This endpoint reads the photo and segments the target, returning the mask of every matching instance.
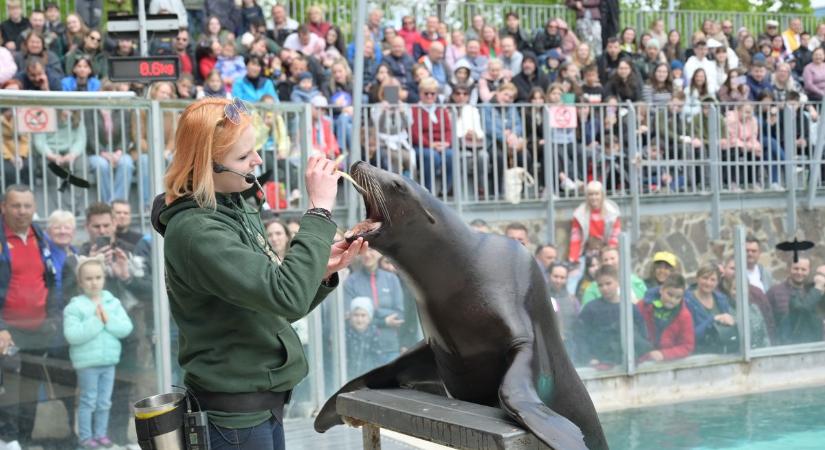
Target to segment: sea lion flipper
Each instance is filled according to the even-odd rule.
[[[587,449],[582,432],[579,427],[563,416],[554,411],[542,402],[536,389],[537,375],[534,370],[532,342],[524,342],[515,344],[510,351],[510,366],[503,379],[499,391],[500,404],[515,420],[523,425],[538,438],[551,448],[558,449]]]
[[[399,387],[412,387],[430,392],[443,384],[437,374],[435,358],[431,348],[425,341],[420,341],[390,363],[376,368],[348,382],[327,400],[315,420],[314,424],[315,430],[321,433],[336,425],[344,424],[341,418],[336,411],[336,401],[339,394],[367,388],[375,389]]]

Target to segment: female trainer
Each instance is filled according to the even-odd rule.
[[[333,244],[336,227],[330,217],[337,190],[338,175],[334,162],[322,157],[310,157],[305,176],[311,208],[302,216],[300,229],[280,265],[270,245],[258,211],[247,205],[238,194],[252,187],[250,173],[263,162],[254,148],[256,134],[249,113],[241,102],[208,97],[186,107],[180,118],[175,140],[175,154],[165,176],[165,198],[159,196],[153,205],[152,220],[155,229],[165,237],[164,248],[166,278],[171,312],[179,328],[179,362],[185,373],[185,384],[208,413],[211,449],[284,449],[283,408],[293,387],[307,375],[308,368],[301,342],[289,324],[309,314],[338,284],[337,271],[349,265],[353,258],[369,246],[361,239],[349,244],[344,241]]]

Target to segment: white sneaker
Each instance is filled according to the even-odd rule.
[[[565,177],[561,182],[561,186],[567,193],[575,191],[577,189],[577,185],[574,181],[569,178]]]
[[[785,189],[781,184],[777,182],[774,182],[770,184],[770,190],[775,191],[784,191]]]

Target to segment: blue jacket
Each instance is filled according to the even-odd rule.
[[[522,136],[523,131],[521,116],[518,110],[513,104],[503,105],[496,103],[491,103],[490,105],[483,108],[484,119],[483,123],[487,124],[485,128],[486,135],[488,140],[494,140],[500,142],[504,142],[504,131],[509,130],[518,136]]]
[[[245,76],[237,81],[232,85],[232,95],[242,100],[250,102],[259,102],[264,95],[271,95],[277,104],[279,102],[277,93],[271,80],[262,76],[258,78],[258,79],[255,85],[248,77]]]
[[[39,246],[44,268],[43,276],[48,293],[46,308],[46,321],[43,328],[51,326],[54,331],[59,323],[60,317],[59,292],[55,285],[57,272],[55,266],[49,240],[39,226],[31,224]],[[3,310],[11,275],[11,255],[5,235],[5,222],[0,215],[0,244],[1,248],[0,255],[0,312]],[[8,329],[0,313],[0,331]]]
[[[747,85],[749,89],[749,96],[750,100],[755,101],[759,100],[759,96],[765,92],[772,92],[773,88],[770,80],[770,76],[766,75],[763,79],[761,83],[756,81],[749,73],[746,78]]]
[[[396,274],[378,268],[375,272],[375,282],[379,303],[373,315],[373,322],[381,331],[378,351],[382,353],[399,351],[398,331],[394,328],[388,328],[385,321],[387,317],[393,314],[397,314],[399,319],[404,320],[404,309],[403,292],[399,278]],[[370,278],[370,272],[364,269],[355,269],[346,280],[343,287],[344,291],[345,307],[348,312],[352,299],[358,297],[374,298]]]
[[[67,76],[62,79],[61,84],[63,91],[77,91],[77,80],[75,76]],[[101,87],[101,82],[95,77],[90,77],[87,82],[86,91],[89,92],[95,92],[100,91]]]
[[[685,291],[685,302],[692,316],[694,324],[695,336],[697,342],[704,338],[704,335],[711,326],[712,328],[714,321],[714,316],[706,310],[695,296],[693,292],[693,285]],[[713,295],[715,303],[721,313],[734,314],[730,306],[727,296],[719,291],[714,291]]]
[[[64,310],[64,325],[63,330],[65,338],[70,345],[70,358],[75,369],[115,365],[120,361],[121,347],[120,341],[132,332],[133,324],[118,299],[113,296],[109,291],[103,291],[101,301],[108,320],[105,325],[97,316],[95,303],[85,295],[75,296]]]

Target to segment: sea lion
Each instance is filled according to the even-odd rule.
[[[519,243],[503,236],[473,231],[449,208],[411,180],[357,161],[349,173],[362,188],[368,218],[347,233],[347,240],[363,237],[369,244],[394,260],[417,292],[417,304],[425,339],[394,360],[349,382],[327,401],[315,422],[315,429],[321,433],[343,421],[335,411],[336,395],[364,388],[413,387],[438,392],[466,401],[503,408],[515,420],[554,449],[608,449],[607,443],[593,404],[565,350],[540,268],[528,251]]]

